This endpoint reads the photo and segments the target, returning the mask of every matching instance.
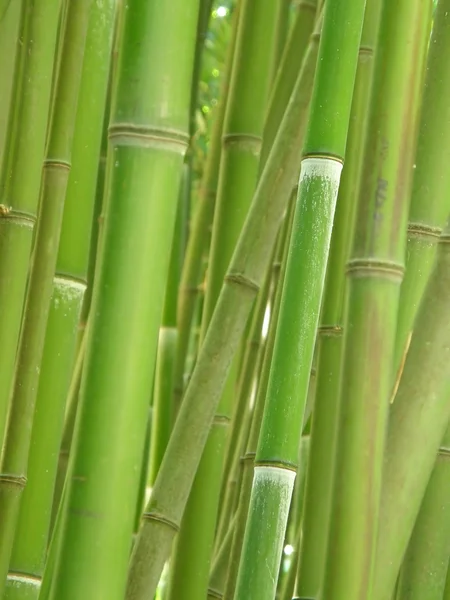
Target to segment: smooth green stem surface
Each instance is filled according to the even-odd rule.
[[[211,320],[210,326],[196,363],[156,481],[132,555],[127,600],[152,598],[165,562],[169,555],[172,541],[179,527],[182,516],[215,412],[226,382],[233,358],[237,351],[258,290],[262,283],[283,215],[298,172],[299,154],[310,97],[311,85],[315,70],[316,44],[312,43],[294,89],[271,154],[256,188],[254,198]]]
[[[348,4],[331,0],[325,6],[324,17],[308,132],[305,140],[298,192],[272,362],[262,425],[255,461],[255,473],[234,600],[264,599],[271,600],[275,597],[282,549],[297,465],[303,417],[308,390],[335,208],[345,150],[365,5],[364,1]],[[256,555],[264,555],[265,561],[253,560]]]
[[[297,587],[298,597],[316,597],[322,585],[325,563],[332,495],[339,398],[338,393],[341,375],[343,322],[344,316],[345,272],[353,229],[357,193],[361,167],[367,111],[371,87],[374,46],[376,39],[380,2],[371,0],[366,7],[351,114],[346,160],[339,191],[327,270],[325,293],[318,335],[318,347],[317,384],[312,420],[310,458],[306,485],[305,514],[301,549],[299,560],[299,581]]]
[[[1,462],[0,493],[0,519],[4,525],[1,532],[0,545],[0,585],[4,585],[13,543],[23,489],[26,483],[28,456],[30,448],[31,434],[48,316],[50,307],[66,191],[71,163],[72,143],[75,125],[75,119],[91,0],[83,0],[75,7],[71,5],[69,12],[49,131],[42,176],[39,215],[19,346],[4,448]]]
[[[348,266],[348,297],[345,322],[343,367],[331,520],[324,583],[322,594],[329,600],[381,599],[372,589],[373,569],[378,527],[382,520],[378,517],[387,418],[392,381],[392,366],[400,286],[404,269],[405,236],[416,129],[418,91],[421,81],[419,65],[423,65],[425,32],[422,19],[424,3],[406,1],[383,4],[376,56],[373,87],[353,247]]]
[[[157,0],[131,0],[126,4],[109,134],[109,175],[105,218],[98,275],[95,285],[80,395],[80,399],[71,457],[73,461],[67,488],[67,509],[63,519],[59,557],[55,572],[51,598],[69,600],[106,597],[110,600],[122,600],[125,592],[128,562],[134,527],[147,423],[148,407],[154,374],[158,333],[160,325],[184,158],[188,142],[189,107],[198,7],[198,0],[162,3]]]
[[[450,146],[450,105],[445,99],[450,95],[450,73],[448,67],[448,56],[450,56],[450,0],[439,0],[435,14],[424,83],[422,106],[411,196],[406,257],[406,273],[402,283],[400,301],[401,310],[398,319],[394,365],[399,368],[418,307],[435,259],[437,244],[450,209],[450,171],[447,167],[445,157]],[[431,20],[431,3],[429,3],[427,18]]]
[[[52,503],[67,396],[75,354],[79,319],[86,285],[92,217],[97,181],[99,157],[109,71],[115,11],[115,0],[109,0],[100,6],[94,2],[90,13],[72,152],[73,165],[69,178],[51,304],[47,326],[30,447],[27,484],[22,498],[16,536],[9,568],[14,573],[25,573],[33,580],[42,577],[52,508]],[[18,600],[30,592],[16,582],[8,587],[6,597]]]
[[[7,208],[7,212],[0,211],[0,337],[2,344],[0,367],[0,446],[3,446],[5,425],[14,373],[17,346],[19,338],[30,260],[30,256],[37,211],[49,115],[53,64],[61,0],[36,0],[27,4],[27,29],[25,37],[22,41],[24,52],[20,94],[16,102],[14,114],[16,133],[5,160],[4,188],[1,193],[0,204]],[[17,31],[10,20],[16,9],[8,11],[3,24],[12,33]],[[2,78],[2,94],[7,92],[7,82]],[[12,5],[19,6],[21,1],[12,1]],[[10,51],[3,50],[6,56]]]
[[[240,9],[235,54],[222,138],[222,148],[216,204],[203,312],[200,345],[203,341],[231,258],[244,223],[257,181],[260,146],[270,82],[269,78],[275,32],[275,3],[256,3],[251,0],[243,0]],[[170,600],[176,600],[182,594],[186,600],[195,600],[206,595],[219,501],[225,447],[235,394],[237,372],[235,361],[219,404],[194,482],[178,536],[177,547],[172,565],[172,575]]]
[[[379,524],[378,547],[375,568],[374,597],[378,600],[391,600],[391,596],[402,561],[419,512],[420,508],[450,416],[450,375],[448,359],[450,344],[450,324],[447,317],[450,285],[450,241],[447,229],[442,236],[438,249],[437,261],[431,275],[415,321],[414,330],[397,394],[391,408],[386,446]]]
[[[449,492],[450,472],[450,428],[447,428],[434,469],[427,487],[403,564],[397,600],[442,600],[446,581],[447,566],[450,555],[450,496]]]

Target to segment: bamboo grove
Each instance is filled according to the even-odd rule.
[[[450,0],[0,0],[0,600],[450,600]]]

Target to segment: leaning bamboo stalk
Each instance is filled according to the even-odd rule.
[[[217,195],[202,319],[201,344],[204,340],[223,280],[247,214],[257,180],[260,147],[270,81],[269,77],[275,30],[275,3],[256,3],[251,0],[242,0],[239,16],[235,55],[222,137],[222,148]],[[237,373],[236,359],[218,406],[216,415],[196,475],[178,535],[176,550],[172,563],[169,600],[174,600],[182,595],[187,600],[200,598],[206,595],[218,508],[225,446],[235,393]]]
[[[206,336],[195,366],[156,481],[146,510],[141,528],[132,556],[127,596],[128,600],[151,597],[155,590],[164,564],[170,552],[171,544],[179,525],[219,399],[222,394],[232,360],[237,350],[257,292],[262,282],[283,214],[298,172],[298,153],[304,130],[304,117],[309,105],[310,91],[315,66],[314,55],[312,50],[299,76],[272,151],[255,192],[251,208],[234,254]]]
[[[235,522],[227,574],[222,582],[216,582],[216,586],[213,590],[217,598],[234,598],[235,590],[243,539],[247,517],[251,491],[254,466],[254,460],[262,421],[270,372],[270,366],[272,360],[281,300],[282,285],[284,280],[286,268],[286,260],[290,234],[292,227],[292,212],[294,203],[292,202],[283,225],[284,240],[277,249],[276,261],[280,263],[280,268],[275,271],[274,276],[275,291],[274,296],[274,302],[261,369],[261,373],[252,413],[250,431],[243,451],[243,455],[239,457],[240,463],[240,485],[237,485],[238,495],[238,500],[235,513]]]
[[[450,325],[447,317],[450,285],[450,229],[448,225],[440,239],[436,263],[425,291],[415,323],[414,330],[397,394],[391,408],[386,447],[380,512],[378,546],[375,569],[374,599],[390,600],[396,580],[420,507],[450,416],[450,372],[448,366],[448,358],[450,334]]]
[[[345,322],[343,366],[339,423],[331,521],[323,593],[329,600],[358,599],[363,589],[372,599],[372,580],[377,532],[385,435],[392,378],[392,366],[400,286],[404,268],[405,236],[416,129],[421,72],[426,45],[427,33],[423,21],[425,4],[421,0],[413,2],[384,3],[378,40],[373,88],[353,248],[348,266],[348,299]]]
[[[124,597],[131,538],[134,527],[148,412],[156,355],[156,342],[161,319],[183,162],[188,142],[189,108],[198,0],[177,0],[169,4],[153,0],[130,0],[124,12],[121,55],[117,70],[109,139],[109,174],[105,218],[99,267],[92,303],[93,319],[89,326],[87,346],[67,489],[67,508],[62,529],[58,563],[55,571],[52,596],[56,598],[106,597],[110,600],[118,600]],[[100,549],[94,556],[90,550],[94,546]],[[167,53],[167,47],[177,49]]]
[[[295,478],[302,421],[307,395],[335,207],[346,144],[354,82],[365,6],[365,2],[345,3],[329,0],[324,9],[324,22],[319,48],[319,56],[308,133],[304,145],[298,193],[274,350],[263,419],[255,461],[255,468],[249,512],[234,600],[243,600],[251,597],[272,600],[275,596],[284,535]],[[255,561],[254,556],[260,554],[265,556],[265,561]]]
[[[448,58],[450,51],[450,1],[440,0],[437,5],[430,45],[423,95],[423,100],[412,188],[409,218],[405,276],[402,284],[400,303],[401,308],[398,319],[395,358],[394,365],[399,368],[418,307],[435,259],[437,244],[450,209],[450,173],[445,159],[450,143],[450,105],[446,100],[450,93],[450,75],[448,67]]]
[[[28,24],[24,47],[24,59],[21,90],[15,107],[16,129],[13,146],[8,149],[8,160],[5,166],[5,183],[0,202],[5,208],[0,214],[0,307],[0,338],[2,342],[2,355],[0,370],[0,445],[3,445],[5,424],[13,379],[30,259],[30,255],[39,197],[42,163],[44,156],[51,92],[52,73],[59,15],[60,0],[40,1],[32,2],[28,10]]]
[[[288,103],[306,52],[314,26],[315,10],[316,6],[314,0],[307,2],[302,2],[299,7],[293,29],[286,46],[281,62],[278,74],[273,86],[273,90],[269,100],[266,120],[264,128],[259,166],[260,172],[263,170]],[[244,415],[244,403],[245,397],[243,394],[241,403],[237,403],[233,417],[233,427],[228,442],[227,459],[224,469],[225,478],[230,470],[230,461],[234,453],[228,450],[235,448],[237,439],[237,425],[241,423]]]
[[[66,189],[70,170],[71,150],[86,34],[91,0],[84,0],[75,8],[71,5],[65,36],[45,157],[41,188],[39,216],[18,354],[4,449],[1,464],[0,487],[0,517],[3,524],[0,543],[0,579],[3,585],[8,567],[23,489],[26,482],[28,456],[37,390],[55,270]]]
[[[372,77],[374,47],[376,42],[381,4],[378,0],[369,0],[366,6],[352,106],[346,162],[339,191],[327,270],[326,285],[318,336],[318,373],[314,408],[312,418],[310,457],[308,465],[302,545],[299,560],[297,595],[304,598],[317,596],[323,581],[333,486],[333,472],[339,410],[338,393],[341,377],[342,347],[345,289],[345,264],[348,259],[353,228],[357,193],[362,161],[362,157]]]
[[[179,333],[174,378],[175,406],[177,410],[184,391],[184,374],[193,318],[198,300],[198,293],[202,270],[202,258],[207,242],[214,212],[219,174],[222,132],[235,49],[236,26],[228,50],[218,104],[214,115],[210,142],[204,170],[198,193],[197,204],[195,209],[185,255],[180,281],[177,309],[177,321]],[[234,21],[238,19],[238,13],[234,14]]]
[[[87,278],[91,226],[97,181],[99,157],[108,84],[116,2],[110,0],[101,4],[93,3],[90,13],[78,103],[72,154],[73,164],[69,178],[51,304],[47,326],[30,447],[27,481],[22,500],[9,570],[8,583],[15,573],[26,573],[22,583],[10,584],[7,598],[28,598],[27,577],[34,582],[42,578],[52,506],[52,502],[67,395],[76,347],[79,320]]]
[[[448,492],[450,477],[450,428],[448,428],[439,450],[435,466],[426,490],[403,563],[397,600],[442,600],[446,581],[447,566],[450,555],[450,496]]]

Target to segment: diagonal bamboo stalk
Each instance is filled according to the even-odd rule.
[[[324,7],[324,19],[309,127],[303,151],[302,166],[276,337],[262,425],[255,460],[255,469],[249,512],[234,600],[253,598],[272,600],[275,596],[285,530],[295,477],[302,423],[308,389],[335,207],[345,150],[365,5],[365,1],[348,4],[331,0]],[[264,560],[254,561],[256,555],[264,556]]]
[[[450,333],[450,323],[447,317],[450,298],[450,229],[448,224],[440,240],[436,262],[424,294],[414,326],[414,331],[397,394],[391,408],[386,445],[379,523],[378,545],[375,568],[374,597],[378,600],[391,600],[397,577],[420,507],[450,416],[450,374],[448,360]]]
[[[310,89],[315,67],[315,52],[311,47],[304,67],[299,75],[289,104],[273,148],[258,184],[249,213],[237,246],[213,315],[210,326],[196,364],[147,508],[132,557],[127,595],[127,600],[151,598],[156,588],[164,564],[170,552],[171,543],[177,531],[214,414],[226,381],[231,362],[236,352],[256,295],[263,279],[283,214],[298,172],[298,153],[304,130],[304,117],[309,105]]]
[[[235,55],[222,137],[222,148],[219,177],[203,312],[200,344],[202,344],[232,255],[249,207],[257,180],[260,148],[270,82],[269,78],[275,30],[275,3],[256,3],[251,0],[242,0],[239,16]],[[218,407],[198,469],[182,521],[172,565],[169,600],[175,600],[182,594],[186,600],[195,600],[206,595],[218,508],[225,446],[234,398],[237,375],[236,368],[232,368]]]

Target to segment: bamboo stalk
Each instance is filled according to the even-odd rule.
[[[420,507],[450,416],[450,373],[448,367],[448,352],[450,336],[450,324],[447,317],[450,285],[450,229],[448,225],[440,239],[436,262],[428,283],[415,321],[414,330],[400,383],[395,400],[391,407],[385,454],[379,525],[378,545],[375,568],[374,597],[378,600],[390,600],[396,580]]]
[[[222,137],[222,148],[216,205],[214,217],[200,344],[204,340],[223,280],[247,214],[257,180],[260,147],[270,81],[269,77],[275,31],[275,3],[256,3],[251,0],[241,0],[235,55]],[[182,521],[171,569],[171,580],[169,600],[175,600],[182,594],[186,600],[194,600],[206,596],[218,509],[225,447],[235,392],[237,374],[235,361],[220,401],[193,485]]]
[[[8,567],[23,489],[26,482],[28,457],[36,397],[51,297],[66,190],[70,168],[71,150],[86,34],[91,0],[84,0],[76,9],[72,8],[68,19],[47,145],[42,178],[39,217],[34,249],[13,387],[12,400],[1,464],[0,487],[0,517],[3,524],[0,543],[0,579],[3,586]]]
[[[262,282],[267,264],[271,255],[279,225],[285,211],[287,201],[298,171],[298,152],[304,129],[304,119],[309,103],[310,86],[314,73],[314,53],[312,49],[298,79],[270,157],[258,183],[249,214],[239,240],[211,321],[209,329],[199,355],[146,510],[140,532],[133,551],[127,595],[128,600],[149,597],[153,594],[182,516],[196,471],[220,397],[224,388],[231,362],[236,352],[257,292]]]
[[[118,67],[110,130],[110,175],[100,262],[92,304],[93,320],[89,327],[86,356],[82,379],[78,423],[73,442],[73,467],[67,490],[67,509],[63,525],[59,555],[51,597],[69,600],[82,597],[123,599],[131,540],[135,520],[148,411],[156,354],[156,344],[161,318],[183,163],[188,141],[189,108],[198,2],[181,0],[168,4],[153,0],[131,0],[125,9],[120,60]],[[91,550],[94,546],[102,550],[93,555]]]
[[[339,390],[341,377],[343,320],[345,291],[345,267],[350,249],[356,205],[355,198],[357,194],[362,162],[362,156],[371,86],[374,48],[378,27],[381,4],[378,0],[369,0],[366,7],[351,114],[346,162],[339,191],[328,265],[324,301],[318,335],[318,374],[314,410],[312,416],[311,443],[306,488],[305,515],[299,565],[297,592],[298,597],[316,597],[322,585],[325,566],[326,550],[332,499],[334,463],[339,409],[337,390]]]
[[[359,598],[363,589],[368,598],[378,598],[377,594],[372,595],[372,579],[377,531],[385,434],[388,411],[395,329],[400,287],[403,271],[406,225],[415,138],[415,127],[421,78],[419,66],[423,64],[426,34],[423,22],[425,2],[384,3],[383,7],[375,66],[375,72],[354,242],[348,268],[348,300],[345,323],[342,386],[331,522],[323,594],[331,600]]]
[[[270,75],[270,81],[274,82],[277,75],[286,41],[288,36],[289,22],[290,0],[276,0],[275,29],[275,36],[274,40],[272,61]]]
[[[52,502],[68,387],[74,359],[79,319],[87,275],[90,235],[96,188],[103,121],[108,83],[115,11],[115,0],[100,5],[94,2],[90,13],[81,81],[72,154],[74,163],[69,177],[52,298],[48,321],[31,439],[26,489],[23,494],[11,560],[8,582],[12,582],[11,573],[26,573],[22,582],[11,583],[5,597],[19,599],[32,594],[26,589],[29,576],[36,595],[38,590],[34,583],[42,577],[52,506]]]
[[[324,23],[319,49],[318,68],[315,79],[309,127],[303,151],[302,167],[276,337],[263,420],[255,460],[255,469],[249,512],[234,600],[253,598],[272,600],[275,596],[285,530],[294,483],[303,414],[306,402],[315,342],[315,333],[318,321],[335,207],[345,150],[365,2],[356,2],[351,5],[331,0],[324,7]],[[254,561],[254,555],[263,554],[265,561]]]
[[[197,203],[186,250],[180,282],[177,309],[177,321],[179,333],[174,379],[175,395],[175,408],[178,409],[184,389],[184,373],[193,317],[196,305],[202,270],[202,257],[207,244],[208,232],[213,220],[220,166],[222,132],[234,55],[237,30],[235,23],[229,46],[219,98],[218,105],[214,115],[210,142],[204,171],[198,194]],[[238,19],[238,13],[234,13],[234,24]]]
[[[243,455],[239,457],[241,470],[241,481],[237,488],[239,493],[236,511],[236,518],[227,574],[225,579],[222,583],[222,587],[218,587],[217,583],[214,589],[216,597],[234,599],[236,582],[251,492],[255,456],[263,415],[273,353],[281,300],[281,294],[286,268],[286,260],[290,234],[292,227],[292,210],[295,203],[291,202],[291,206],[284,224],[284,239],[278,250],[276,258],[281,264],[279,269],[274,273],[275,293],[271,319],[264,351],[264,355],[259,383],[252,415],[250,431]]]
[[[447,67],[447,60],[450,50],[450,3],[446,0],[440,0],[437,5],[430,45],[423,95],[423,103],[414,172],[409,219],[405,277],[402,284],[400,302],[401,310],[398,317],[395,360],[394,364],[399,367],[420,301],[435,259],[437,244],[450,209],[450,198],[448,194],[450,187],[450,174],[445,161],[446,149],[450,144],[450,108],[445,99],[450,93],[450,74]]]
[[[4,165],[4,186],[0,202],[7,210],[0,213],[0,307],[0,338],[2,342],[2,355],[0,371],[0,445],[3,445],[7,413],[13,380],[17,347],[19,337],[30,259],[30,255],[39,197],[42,164],[44,156],[50,101],[52,72],[59,14],[60,0],[35,0],[27,5],[27,25],[26,36],[23,40],[23,59],[20,94],[16,102],[13,126],[16,130],[12,145],[8,150],[7,161]]]
[[[448,493],[450,476],[449,466],[450,446],[450,428],[447,428],[425,495],[422,501],[420,510],[403,564],[399,590],[397,594],[397,600],[442,600],[446,582],[447,566],[450,555],[450,497]]]

